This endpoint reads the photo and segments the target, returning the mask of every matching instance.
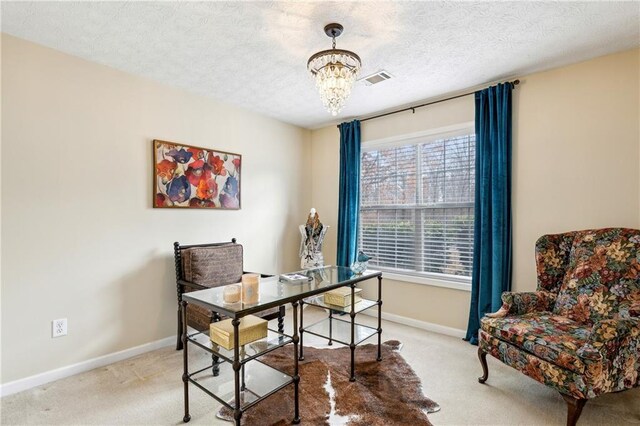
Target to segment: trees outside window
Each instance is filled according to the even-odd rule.
[[[436,275],[442,278],[470,277],[473,263],[473,249],[475,165],[475,134],[464,135],[402,145],[369,149],[364,144],[361,162],[361,190],[359,247],[373,258],[370,263],[381,269],[402,273],[427,276]]]

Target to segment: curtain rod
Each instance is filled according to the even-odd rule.
[[[425,103],[411,107],[409,107],[398,110],[385,113],[362,119],[360,121],[362,122],[383,117],[394,114],[407,111],[413,111],[414,114],[416,109],[446,101],[455,99],[473,94],[478,90],[469,92],[446,98],[430,102]],[[519,84],[521,80],[517,79],[511,82],[514,86]],[[338,129],[341,125],[337,125]]]

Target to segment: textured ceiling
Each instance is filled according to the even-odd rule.
[[[294,2],[2,2],[1,6],[1,28],[3,32],[122,70],[236,105],[304,127],[319,127],[336,121],[323,107],[306,70],[306,61],[311,54],[330,47],[330,41],[322,31],[323,25],[335,21],[345,25],[345,33],[337,40],[338,47],[353,50],[363,59],[362,77],[385,68],[396,78],[371,87],[358,82],[337,121],[369,114],[504,78],[517,76],[635,47],[640,44],[640,2],[628,2]]]

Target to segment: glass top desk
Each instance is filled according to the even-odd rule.
[[[328,339],[330,344],[336,342],[349,345],[351,352],[351,381],[355,381],[355,348],[360,343],[376,334],[378,335],[378,361],[381,361],[381,312],[382,272],[368,270],[358,276],[347,267],[328,266],[319,268],[295,272],[309,278],[304,282],[289,282],[281,280],[279,275],[260,279],[259,290],[259,302],[252,304],[239,302],[231,304],[224,302],[224,286],[184,293],[181,308],[183,319],[182,339],[184,344],[183,360],[184,364],[183,380],[184,384],[185,412],[183,421],[190,421],[188,387],[190,382],[233,411],[236,425],[240,425],[241,414],[257,403],[290,384],[294,384],[294,424],[299,423],[299,390],[298,361],[303,359],[302,336],[305,332]],[[249,351],[239,345],[238,328],[242,317],[289,303],[293,306],[293,332],[291,336],[269,329],[268,336],[256,345],[251,343]],[[230,317],[234,328],[234,349],[226,350],[210,342],[208,331],[189,334],[186,318],[187,306],[192,303]],[[294,370],[293,377],[261,362],[258,357],[293,342]],[[213,362],[229,368],[214,369],[218,375],[211,375],[212,363],[190,373],[187,347],[190,343],[213,354]],[[345,286],[351,287],[351,305],[347,307],[328,305],[323,302],[322,293]],[[356,304],[355,289],[358,282],[378,278],[378,299],[374,301],[363,299]],[[303,324],[303,311],[301,306],[305,303],[329,309],[329,317],[305,328]],[[374,306],[378,306],[378,328],[368,327],[355,322],[356,314]],[[349,321],[333,316],[335,311],[349,314]],[[298,308],[300,304],[300,322],[298,325]]]

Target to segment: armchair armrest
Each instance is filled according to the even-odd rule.
[[[640,318],[618,318],[616,319],[608,319],[597,322],[593,327],[589,340],[577,351],[578,356],[586,360],[590,360],[597,361],[607,359],[611,359],[615,354],[619,352],[620,347],[628,344],[627,339],[640,339]]]
[[[488,317],[495,318],[504,317],[508,315],[520,315],[533,312],[551,311],[552,306],[556,299],[556,294],[544,291],[537,291],[535,292],[503,292],[502,297],[502,306],[496,313],[487,314]]]
[[[183,292],[185,292],[183,287],[188,287],[194,290],[199,290],[206,289],[210,288],[196,283],[184,280],[178,280],[178,284],[182,286],[183,288]]]

